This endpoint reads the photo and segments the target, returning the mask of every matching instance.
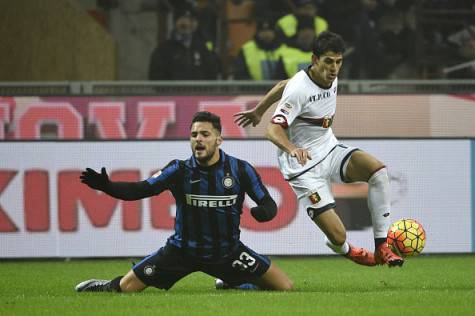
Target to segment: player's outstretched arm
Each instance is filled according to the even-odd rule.
[[[94,170],[90,168],[86,168],[82,173],[80,177],[81,182],[93,189],[102,191],[115,198],[125,200],[136,200],[152,196],[154,193],[151,186],[147,181],[133,182],[114,182],[110,180],[105,167],[102,166],[101,173],[98,173]]]
[[[234,122],[240,126],[245,127],[251,124],[254,127],[259,124],[261,120],[264,113],[276,102],[281,98],[285,87],[288,81],[288,79],[279,82],[275,85],[253,109],[240,112],[234,114],[235,119]]]
[[[86,168],[86,170],[82,172],[81,176],[80,177],[81,182],[87,185],[91,188],[96,190],[105,191],[110,181],[105,167],[102,167],[100,175],[99,173],[98,173],[94,170],[90,168]]]

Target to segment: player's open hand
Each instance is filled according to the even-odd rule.
[[[302,148],[297,148],[293,150],[290,153],[291,156],[297,158],[297,160],[303,167],[307,162],[307,161],[312,159],[310,154],[306,149]]]
[[[254,127],[260,123],[262,116],[259,114],[254,110],[247,110],[245,111],[239,112],[234,114],[233,117],[236,117],[235,118],[234,122],[238,125],[244,127],[248,127],[251,123],[253,127]]]
[[[107,174],[106,169],[105,167],[102,167],[100,175],[99,173],[98,173],[94,170],[90,168],[86,168],[86,170],[82,172],[81,176],[80,177],[82,183],[84,183],[90,187],[90,188],[103,191],[107,186],[109,182],[109,178]]]

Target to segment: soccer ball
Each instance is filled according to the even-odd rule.
[[[413,219],[400,219],[391,225],[388,231],[387,242],[392,251],[402,256],[402,257],[415,256],[421,253],[425,245],[426,235],[424,228],[419,222]]]

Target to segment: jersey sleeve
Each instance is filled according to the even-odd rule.
[[[269,192],[262,182],[260,175],[257,172],[248,162],[244,162],[243,183],[243,188],[252,200],[258,204],[270,196]]]
[[[305,100],[304,96],[300,90],[302,89],[298,84],[297,80],[290,80],[284,89],[282,97],[278,104],[274,113],[271,120],[272,123],[280,125],[285,129],[302,113],[304,106]]]
[[[180,170],[180,160],[174,160],[169,162],[165,167],[156,172],[156,173],[146,180],[152,187],[154,192],[156,195],[172,187],[176,184],[176,180],[180,178],[179,174]]]

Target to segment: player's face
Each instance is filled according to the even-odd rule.
[[[330,51],[325,53],[318,57],[314,55],[312,58],[313,63],[313,67],[315,71],[316,76],[319,82],[326,86],[330,86],[338,75],[339,72],[342,65],[343,58],[341,53],[337,53]]]
[[[194,156],[200,165],[208,166],[213,164],[219,160],[219,152],[218,148],[222,142],[221,136],[217,130],[213,127],[211,123],[207,122],[196,122],[192,124],[190,135],[190,142],[192,151]]]

